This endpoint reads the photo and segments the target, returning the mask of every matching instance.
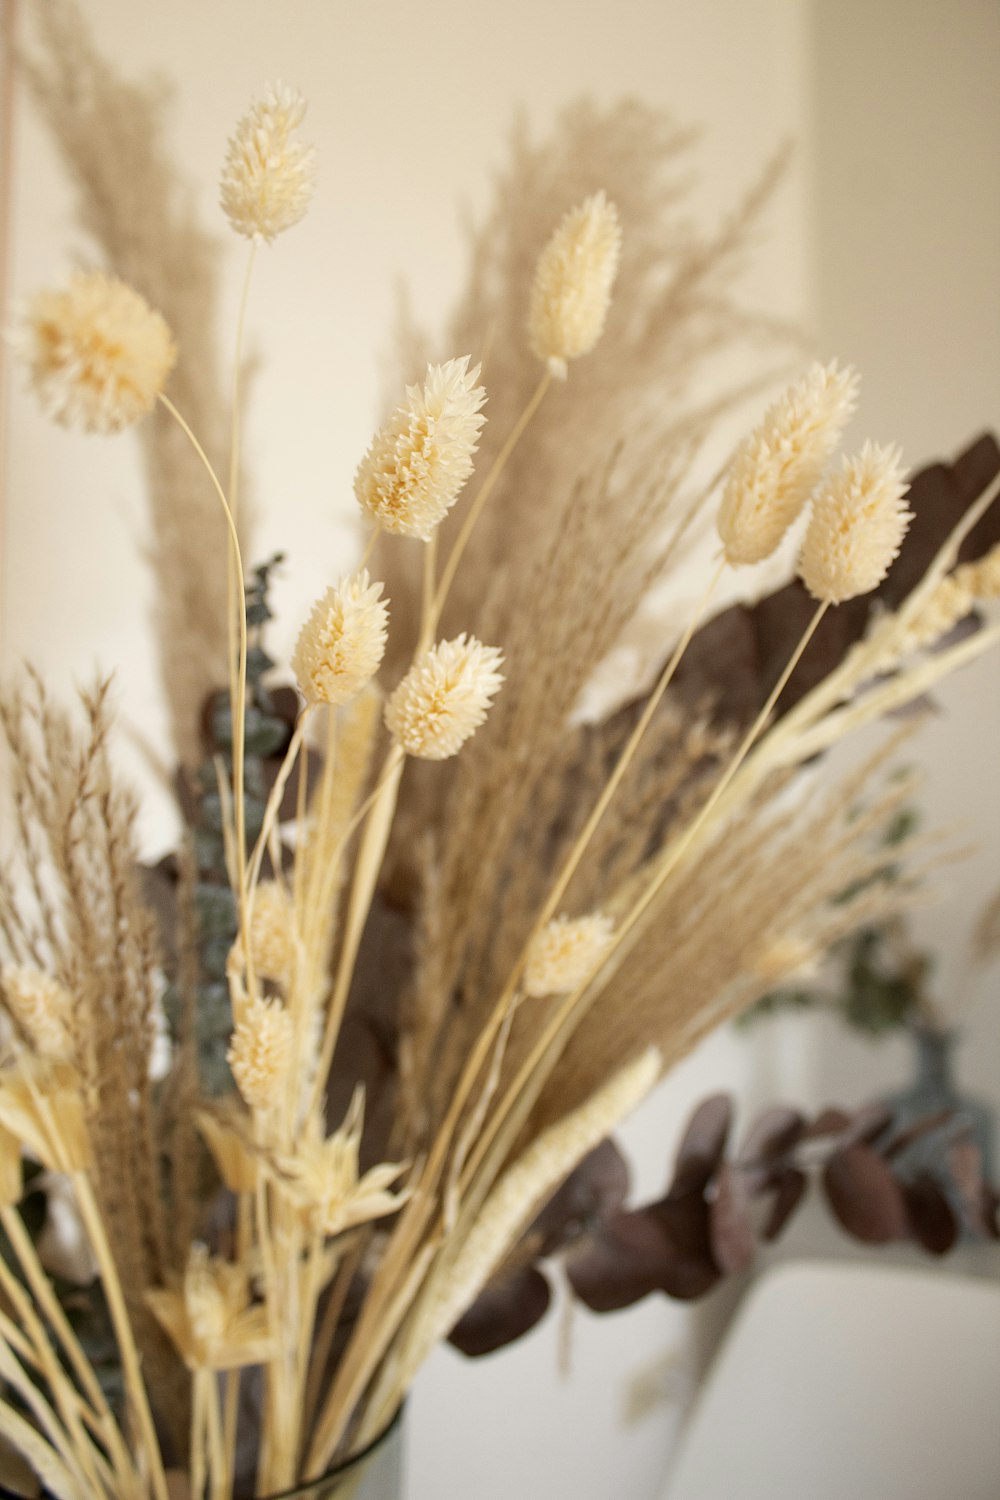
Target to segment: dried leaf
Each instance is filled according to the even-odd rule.
[[[904,1183],[902,1189],[910,1227],[914,1237],[927,1252],[936,1255],[944,1255],[953,1247],[957,1239],[959,1226],[954,1212],[940,1184],[929,1173],[922,1173],[912,1181]]]
[[[622,1209],[629,1190],[629,1171],[627,1162],[615,1143],[608,1138],[582,1160],[538,1216],[528,1234],[532,1242],[538,1237],[538,1256],[550,1255],[586,1231],[596,1228],[601,1220]]]
[[[853,1144],[837,1150],[829,1160],[823,1174],[823,1185],[835,1216],[848,1233],[866,1243],[886,1243],[905,1237],[908,1229],[906,1207],[901,1188],[880,1156],[869,1145]]]
[[[668,1194],[671,1198],[694,1192],[701,1193],[718,1167],[724,1153],[732,1120],[732,1104],[729,1096],[721,1093],[709,1097],[698,1106],[689,1121],[678,1150],[673,1181]]]
[[[769,1242],[776,1240],[800,1204],[808,1188],[808,1179],[805,1173],[796,1168],[789,1168],[782,1173],[771,1205],[770,1211],[762,1229],[762,1238]]]
[[[736,1274],[746,1270],[754,1260],[756,1245],[750,1214],[750,1198],[746,1182],[742,1173],[726,1162],[720,1168],[716,1178],[716,1192],[710,1204],[709,1229],[713,1258],[723,1274]]]
[[[449,1342],[468,1357],[480,1357],[521,1338],[540,1322],[550,1306],[551,1292],[548,1280],[536,1267],[527,1267],[489,1282],[449,1335]]]

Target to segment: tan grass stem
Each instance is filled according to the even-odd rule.
[[[422,645],[429,642],[438,623],[460,563],[481,514],[510,457],[541,404],[554,378],[547,369],[535,391],[496,456],[475,497],[467,509],[443,569],[425,625]]]
[[[238,313],[232,378],[229,468],[229,504],[234,523],[238,523],[239,507],[241,403],[242,353],[248,298],[257,249],[257,240],[251,242],[246,264]],[[227,548],[227,655],[231,712],[235,721],[239,679],[236,604],[236,563],[232,550]]]
[[[97,1264],[121,1359],[126,1391],[136,1419],[139,1440],[149,1466],[151,1482],[157,1500],[169,1500],[162,1459],[142,1374],[140,1360],[117,1268],[98,1205],[87,1174],[76,1170],[71,1175],[77,1206]]]
[[[247,666],[247,634],[246,601],[242,554],[235,520],[223,488],[205,451],[187,422],[169,398],[160,392],[158,399],[182,429],[206,470],[221,505],[229,532],[239,600],[239,649],[236,705],[232,723],[234,816],[236,832],[237,891],[242,929],[247,932],[246,910],[247,870],[244,780],[245,774],[245,729]],[[252,981],[252,960],[248,955],[248,973]]]

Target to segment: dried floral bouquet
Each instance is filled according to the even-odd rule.
[[[846,785],[803,811],[784,796],[795,770],[859,727],[907,704],[995,640],[996,628],[940,644],[978,599],[1000,593],[1000,556],[956,567],[960,546],[994,497],[988,489],[960,520],[900,607],[872,615],[867,633],[783,714],[782,694],[828,612],[879,587],[910,522],[899,452],[872,444],[831,468],[858,382],[835,364],[809,366],[768,409],[697,502],[718,504],[719,560],[713,579],[640,709],[603,735],[572,727],[578,693],[655,578],[665,576],[696,510],[669,511],[715,413],[678,426],[615,526],[607,513],[620,479],[607,461],[556,516],[526,524],[524,577],[502,569],[492,594],[468,563],[508,523],[492,509],[550,403],[565,403],[609,322],[627,227],[604,192],[588,193],[552,228],[524,293],[537,383],[523,398],[504,391],[502,339],[487,361],[499,438],[484,430],[486,389],[474,351],[429,366],[376,436],[358,468],[354,492],[371,531],[362,563],[315,602],[292,657],[299,694],[293,730],[270,786],[258,784],[264,576],[246,583],[238,523],[240,353],[237,347],[230,471],[220,478],[182,406],[184,357],[164,319],[131,285],[92,270],[34,298],[20,340],[34,390],[59,422],[109,434],[140,420],[174,427],[199,462],[205,505],[216,504],[228,530],[229,729],[201,794],[223,846],[237,925],[223,941],[229,1091],[206,1080],[198,1007],[217,996],[210,920],[197,901],[204,820],[178,854],[177,924],[168,956],[138,873],[133,802],[112,773],[107,685],[83,697],[83,721],[52,703],[36,677],[3,698],[19,865],[0,874],[1,988],[10,1028],[0,1083],[0,1220],[11,1254],[0,1262],[0,1433],[61,1498],[166,1496],[177,1472],[192,1496],[269,1495],[318,1476],[385,1430],[424,1360],[511,1256],[539,1208],[681,1055],[883,902],[878,831],[911,792],[905,781],[868,789],[898,736]],[[815,610],[757,711],[737,734],[673,704],[671,692],[724,570],[769,558],[794,524],[805,526],[798,567]],[[251,242],[244,302],[255,252],[301,219],[312,193],[312,151],[301,143],[302,97],[277,85],[237,125],[222,176],[222,204],[234,229]],[[362,1089],[329,1120],[328,1080],[351,1070],[344,1019],[379,954],[393,891],[413,892],[393,1115],[373,1161]],[[24,1158],[69,1183],[113,1336],[117,1391],[99,1376],[23,1218]],[[176,1001],[168,1062],[154,1069],[166,969]],[[612,368],[606,389],[628,388],[629,367]],[[670,329],[668,296],[648,323]]]

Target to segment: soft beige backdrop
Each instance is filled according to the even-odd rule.
[[[865,372],[864,425],[880,438],[899,437],[914,460],[948,449],[1000,415],[1000,303],[995,272],[1000,214],[997,66],[999,9],[993,2],[808,4],[805,0],[630,0],[587,6],[576,0],[505,0],[505,4],[344,0],[176,0],[172,5],[84,0],[99,43],[130,73],[161,69],[174,84],[170,139],[195,184],[206,221],[218,221],[215,185],[227,133],[252,94],[272,76],[299,83],[311,99],[309,129],[321,150],[320,193],[307,221],[263,257],[250,308],[250,341],[265,357],[248,422],[248,459],[263,516],[259,545],[288,551],[278,644],[286,646],[303,606],[352,557],[351,478],[378,412],[380,357],[388,342],[396,277],[405,275],[422,318],[440,319],[463,270],[459,204],[482,205],[516,105],[543,131],[563,102],[585,89],[606,100],[633,91],[707,127],[694,202],[708,216],[723,212],[785,135],[798,138],[796,167],[772,210],[749,285],[764,305],[812,325],[821,351],[856,360]],[[568,1378],[557,1373],[558,1319],[505,1355],[473,1368],[442,1350],[418,1385],[411,1424],[411,1500],[652,1497],[666,1468],[674,1419],[687,1398],[700,1325],[675,1306],[652,1304],[611,1319],[575,1318]],[[116,666],[125,714],[153,735],[161,722],[146,631],[142,493],[130,440],[108,443],[56,433],[18,390],[11,396],[1,657],[6,670],[29,654],[60,687],[86,676],[95,662]],[[694,1097],[733,1084],[751,1098],[782,1092],[815,1102],[819,1086],[856,1098],[905,1065],[900,1048],[874,1054],[814,1025],[794,1024],[747,1043],[720,1036],[678,1072],[627,1133],[644,1189],[660,1185],[679,1121]],[[978,820],[987,844],[932,932],[958,966],[958,933],[976,890],[998,877],[996,663],[946,695],[955,712],[929,738],[934,808]],[[17,117],[13,291],[61,272],[76,249],[69,189],[37,124],[23,107]],[[981,1011],[970,1073],[993,1085],[998,1030]],[[167,835],[167,809],[154,800],[145,831],[152,848]],[[226,337],[231,329],[238,257],[235,253]]]

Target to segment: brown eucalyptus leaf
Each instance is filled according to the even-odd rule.
[[[917,1141],[947,1124],[954,1118],[954,1110],[944,1109],[920,1118],[893,1135],[881,1149],[882,1156],[887,1160],[894,1160]]]
[[[448,1341],[467,1357],[481,1357],[521,1338],[542,1320],[551,1302],[551,1291],[548,1279],[534,1266],[523,1268],[488,1283],[449,1335]]]
[[[622,1209],[629,1191],[629,1167],[621,1151],[610,1138],[601,1143],[582,1160],[538,1215],[528,1234],[538,1238],[538,1256],[550,1255],[586,1231],[594,1229],[601,1220]]]
[[[778,1105],[767,1108],[758,1115],[747,1132],[739,1151],[738,1159],[748,1190],[754,1194],[767,1190],[774,1182],[782,1167],[780,1159],[792,1151],[802,1138],[807,1123],[801,1112],[791,1107]]]
[[[791,1167],[783,1171],[777,1185],[770,1209],[761,1232],[762,1238],[769,1242],[776,1240],[799,1206],[808,1188],[808,1177],[800,1169]]]
[[[696,1109],[689,1121],[679,1146],[669,1196],[676,1197],[689,1193],[701,1193],[711,1179],[724,1155],[732,1119],[732,1104],[728,1095],[720,1093],[705,1099]]]
[[[736,1274],[748,1269],[755,1257],[756,1243],[750,1215],[750,1197],[743,1174],[725,1161],[718,1171],[715,1182],[715,1193],[709,1204],[709,1233],[713,1257],[718,1268],[725,1274]]]
[[[808,1140],[818,1139],[840,1134],[850,1126],[852,1118],[845,1110],[832,1106],[826,1106],[807,1127],[803,1134],[803,1139]]]
[[[823,1175],[823,1185],[835,1217],[849,1234],[866,1243],[887,1243],[905,1237],[908,1228],[905,1202],[901,1188],[880,1156],[869,1145],[851,1144],[837,1150],[827,1163]]]
[[[901,1184],[909,1223],[914,1237],[927,1252],[942,1256],[952,1249],[957,1239],[959,1227],[955,1214],[944,1191],[929,1173],[921,1173],[914,1179]]]
[[[668,1198],[634,1212],[613,1216],[571,1250],[566,1259],[567,1274],[576,1294],[594,1311],[605,1312],[628,1306],[657,1289],[676,1299],[687,1300],[702,1296],[719,1282],[720,1272],[714,1260],[709,1233],[709,1207],[701,1197],[691,1194],[679,1199]]]

